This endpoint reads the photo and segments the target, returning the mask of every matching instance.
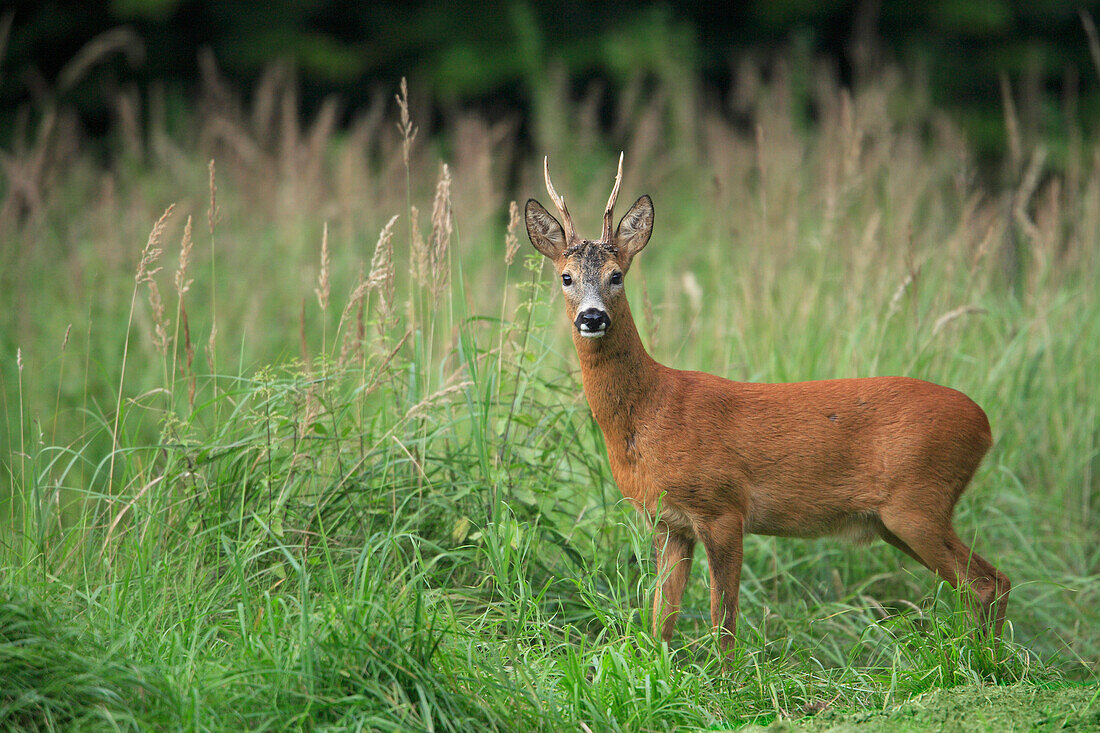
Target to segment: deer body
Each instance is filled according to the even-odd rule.
[[[547,188],[566,222],[564,228],[535,201],[527,202],[527,226],[534,247],[554,261],[563,284],[587,401],[604,435],[613,476],[623,495],[652,520],[660,581],[654,600],[654,633],[670,640],[696,542],[704,543],[710,569],[712,623],[723,628],[722,647],[730,648],[735,628],[743,533],[803,537],[842,534],[863,542],[879,536],[954,584],[968,583],[999,634],[1007,603],[1008,579],[958,539],[950,523],[954,506],[993,440],[983,410],[961,392],[913,378],[885,377],[778,384],[737,383],[708,373],[672,369],[652,360],[641,342],[620,283],[634,256],[648,243],[654,217],[649,197],[638,199],[612,236],[610,216],[621,178],[620,172],[606,210],[602,240],[579,240],[567,210],[546,175]]]

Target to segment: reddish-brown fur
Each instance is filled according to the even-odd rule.
[[[912,378],[885,377],[778,384],[739,383],[705,373],[672,369],[653,361],[642,345],[623,290],[607,284],[608,273],[626,272],[634,255],[647,244],[652,225],[652,203],[643,196],[623,219],[616,234],[593,244],[566,236],[559,223],[535,202],[528,201],[527,222],[533,245],[553,260],[558,273],[589,279],[566,287],[567,314],[574,321],[580,297],[569,292],[597,277],[602,308],[611,322],[601,337],[585,338],[578,327],[573,330],[587,401],[604,434],[613,476],[624,496],[653,520],[659,580],[653,611],[654,633],[670,640],[697,540],[704,544],[710,567],[712,623],[723,630],[722,649],[733,644],[744,533],[809,537],[840,533],[864,540],[879,536],[955,585],[965,581],[978,598],[984,620],[992,618],[998,636],[1004,620],[1010,583],[1007,578],[960,540],[952,528],[952,510],[993,440],[985,413],[959,391]],[[548,180],[548,188],[564,219],[570,216]],[[609,222],[613,196],[604,219]]]

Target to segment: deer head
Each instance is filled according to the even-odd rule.
[[[579,237],[564,200],[556,191],[549,177],[548,158],[544,160],[544,174],[547,191],[561,218],[561,223],[534,199],[527,200],[525,216],[529,237],[534,248],[553,261],[562,285],[569,317],[578,333],[585,338],[599,338],[607,334],[621,315],[627,312],[623,280],[635,255],[643,249],[650,239],[654,218],[653,203],[648,195],[641,196],[621,219],[616,230],[612,232],[613,210],[622,180],[622,154],[620,154],[616,178],[604,212],[602,237],[596,241]]]

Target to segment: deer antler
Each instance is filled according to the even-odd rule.
[[[616,202],[622,180],[623,168],[623,152],[621,152],[618,164],[618,169],[615,181],[604,213],[603,226],[602,241],[606,243],[610,243],[612,238],[613,214],[613,209]]]
[[[570,214],[563,199],[556,191],[551,181],[548,166],[548,155],[544,159],[544,175],[547,191],[563,220],[563,225],[566,242],[571,243],[575,238],[575,228]]]

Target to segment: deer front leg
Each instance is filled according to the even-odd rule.
[[[683,592],[690,573],[695,545],[695,537],[672,531],[665,522],[659,520],[654,528],[654,541],[658,581],[654,592],[653,609],[653,634],[663,639],[666,643],[671,641],[676,620],[680,609]]]
[[[724,656],[731,651],[735,640],[736,619],[738,611],[739,585],[743,554],[743,519],[739,514],[723,515],[707,524],[700,533],[707,555],[710,574],[711,594],[711,615],[713,627],[721,630],[720,648]]]

